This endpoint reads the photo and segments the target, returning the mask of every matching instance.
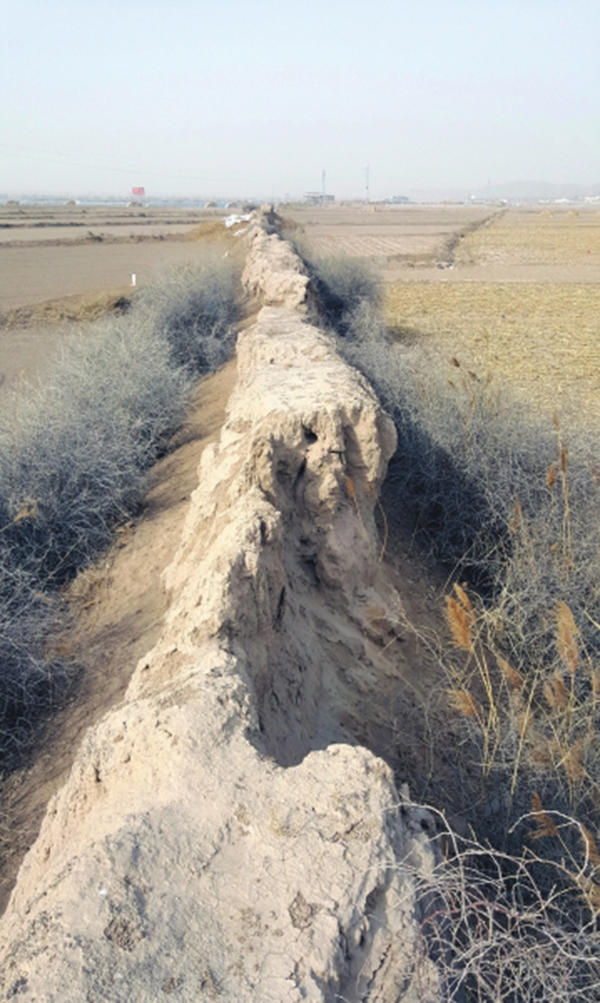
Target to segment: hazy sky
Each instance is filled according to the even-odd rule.
[[[321,170],[327,169],[327,188],[339,197],[363,194],[367,163],[374,199],[418,187],[474,187],[518,179],[599,183],[600,177],[600,0],[293,0],[4,0],[1,9],[0,71],[2,90],[0,125],[0,192],[127,193],[133,184],[145,184],[148,194],[283,196],[321,188]]]

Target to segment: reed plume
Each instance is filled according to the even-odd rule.
[[[577,642],[578,630],[569,606],[562,600],[557,604],[556,615],[556,624],[557,628],[556,643],[559,657],[571,675],[574,676],[579,662],[579,652]]]
[[[446,608],[445,614],[447,622],[450,629],[455,646],[466,651],[470,651],[473,645],[472,636],[473,614],[451,596],[445,596]]]

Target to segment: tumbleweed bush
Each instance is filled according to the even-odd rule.
[[[217,368],[232,352],[235,308],[235,270],[229,261],[210,256],[197,268],[171,273],[154,288],[149,286],[125,316],[108,318],[88,326],[69,339],[40,384],[9,395],[0,410],[0,728],[0,748],[11,750],[31,727],[31,718],[58,690],[66,669],[47,664],[43,646],[57,601],[57,590],[109,543],[114,526],[139,510],[144,488],[144,472],[167,447],[169,438],[183,419],[193,376]]]
[[[149,324],[150,328],[168,343],[175,363],[197,373],[215,370],[232,350],[232,325],[236,308],[236,265],[232,259],[215,250],[206,253],[202,264],[182,268],[170,273],[164,281],[147,286],[142,290],[136,307],[139,317]]]

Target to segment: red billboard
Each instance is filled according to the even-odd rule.
[[[142,186],[134,186],[131,190],[132,195],[137,196],[144,196],[145,194],[145,188]]]

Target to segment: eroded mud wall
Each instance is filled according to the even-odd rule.
[[[26,858],[0,929],[3,996],[58,1001],[230,1000],[266,1003],[307,1000],[423,1001],[437,999],[435,972],[423,955],[412,885],[403,860],[430,867],[433,858],[419,821],[400,811],[390,768],[374,754],[378,727],[377,692],[383,692],[395,670],[376,634],[390,598],[372,514],[395,439],[393,427],[363,380],[341,360],[330,337],[306,320],[307,277],[289,245],[255,225],[251,228],[244,282],[263,305],[253,326],[240,336],[237,352],[238,378],[220,440],[204,452],[179,547],[164,579],[171,600],[159,643],[137,666],[125,701],[86,734],[66,786],[51,800],[38,839]]]

